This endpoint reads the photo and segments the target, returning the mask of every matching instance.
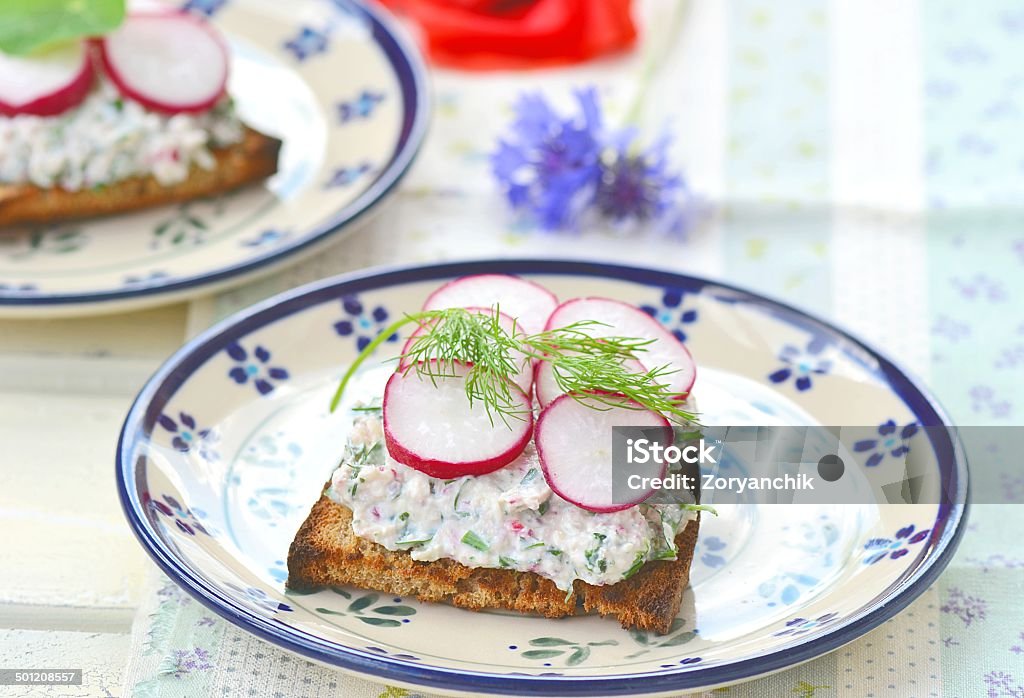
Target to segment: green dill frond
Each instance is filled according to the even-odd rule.
[[[668,366],[658,367],[639,373],[630,370],[626,362],[641,355],[654,340],[625,337],[592,337],[587,328],[608,325],[595,321],[584,321],[530,335],[520,332],[514,323],[511,332],[503,327],[499,307],[488,310],[471,310],[460,308],[425,311],[405,316],[384,329],[359,355],[343,377],[331,403],[332,412],[338,406],[345,388],[359,366],[389,337],[407,325],[416,325],[412,341],[399,359],[404,372],[414,371],[436,383],[437,379],[454,376],[457,365],[468,367],[465,380],[467,398],[471,404],[481,404],[494,424],[495,415],[507,425],[509,419],[526,419],[513,381],[525,361],[546,361],[552,363],[556,381],[560,389],[596,409],[626,406],[618,395],[623,395],[641,406],[679,420],[693,422],[697,416],[684,408],[685,400],[671,392],[665,378],[674,371]]]

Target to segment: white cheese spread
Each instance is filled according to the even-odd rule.
[[[369,414],[356,417],[342,464],[335,470],[327,496],[351,510],[353,533],[392,550],[408,550],[412,558],[423,562],[449,558],[469,567],[505,568],[534,573],[550,579],[562,590],[569,592],[575,579],[595,585],[614,584],[632,575],[650,560],[675,558],[674,536],[697,514],[682,505],[641,505],[613,513],[592,513],[562,499],[547,486],[532,441],[514,462],[490,474],[446,480],[433,478],[395,461],[386,452],[379,415]]]
[[[166,115],[155,113],[120,95],[111,83],[103,80],[81,105],[61,115],[46,117],[23,115],[0,117],[0,184],[31,184],[41,188],[60,188],[70,191],[94,188],[136,176],[152,175],[161,185],[170,185],[186,180],[192,165],[211,170],[216,165],[210,149],[238,143],[243,135],[242,123],[228,97],[205,113]]]

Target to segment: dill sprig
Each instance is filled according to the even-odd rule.
[[[508,419],[526,419],[521,404],[513,392],[513,380],[523,361],[536,360],[551,362],[558,388],[597,410],[623,405],[620,394],[648,409],[688,422],[695,422],[695,414],[684,409],[685,399],[672,392],[665,378],[675,371],[669,366],[656,367],[640,373],[631,370],[625,363],[645,351],[652,340],[624,337],[592,337],[587,329],[606,324],[596,321],[583,321],[534,334],[522,333],[514,322],[510,332],[503,326],[497,305],[490,312],[458,308],[424,311],[406,315],[385,328],[359,354],[343,376],[331,402],[331,412],[336,409],[349,382],[359,367],[385,340],[407,325],[416,324],[418,332],[406,351],[399,358],[405,372],[412,371],[433,381],[455,375],[456,366],[468,366],[465,379],[467,397],[471,404],[481,403],[493,423],[496,416],[508,425]]]

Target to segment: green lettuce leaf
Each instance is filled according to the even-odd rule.
[[[15,55],[22,55],[61,41],[105,34],[119,26],[125,16],[125,0],[0,0],[0,52]]]

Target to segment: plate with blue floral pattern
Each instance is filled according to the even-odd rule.
[[[174,0],[173,4],[210,20],[224,32],[233,55],[229,89],[244,122],[283,141],[278,172],[266,182],[213,198],[80,222],[62,222],[0,231],[0,316],[59,316],[115,312],[177,300],[243,281],[287,260],[295,260],[333,234],[349,230],[390,193],[410,165],[424,137],[429,117],[428,91],[421,58],[383,9],[349,0],[297,0],[283,4],[253,0]]]
[[[784,305],[722,283],[656,270],[571,261],[501,260],[391,269],[329,279],[289,292],[241,312],[196,338],[171,358],[145,386],[127,417],[117,451],[117,481],[125,513],[140,542],[165,572],[195,598],[231,622],[283,649],[373,680],[437,693],[575,696],[592,695],[670,695],[737,682],[785,668],[834,650],[895,615],[934,581],[956,548],[966,518],[967,468],[964,455],[945,428],[949,420],[925,390],[882,355],[831,325]],[[722,504],[716,516],[703,515],[691,575],[679,615],[666,636],[621,629],[615,622],[589,615],[556,620],[505,613],[477,613],[349,587],[302,594],[285,589],[287,547],[341,456],[352,411],[328,412],[331,395],[348,362],[398,315],[419,309],[429,292],[448,279],[475,273],[510,273],[541,282],[562,298],[590,295],[617,298],[640,306],[686,342],[700,367],[695,392],[704,422],[738,425],[866,425],[846,468],[898,480],[907,453],[942,493],[925,503],[860,503]],[[353,394],[374,394],[389,370],[383,353],[362,368]]]

